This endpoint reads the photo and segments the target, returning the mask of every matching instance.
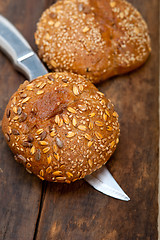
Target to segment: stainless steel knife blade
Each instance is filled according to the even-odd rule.
[[[30,81],[41,75],[48,73],[47,69],[44,66],[36,54],[32,49],[28,43],[21,34],[7,19],[0,15],[0,47],[8,56],[12,61],[16,68],[24,74]],[[109,196],[122,200],[127,201],[131,199],[127,196],[114,179],[108,170],[104,165],[103,167],[98,170],[90,175],[86,176],[85,179],[87,182],[97,190]]]
[[[36,54],[32,49],[28,43],[17,29],[5,18],[1,15],[0,16],[0,47],[3,51],[11,60],[16,68],[20,71],[30,80],[34,79],[37,77],[45,74],[49,72],[47,70],[44,66]]]

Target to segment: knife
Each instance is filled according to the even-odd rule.
[[[24,38],[21,34],[7,19],[0,15],[0,47],[5,54],[10,58],[14,65],[17,70],[21,72],[31,81],[39,76],[49,73],[29,44]],[[130,199],[121,188],[118,184],[105,166],[101,167],[101,168],[90,175],[86,176],[85,179],[87,182],[97,190],[109,196],[125,201],[129,201]]]

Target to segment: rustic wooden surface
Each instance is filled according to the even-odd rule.
[[[159,0],[148,1],[130,0],[141,12],[148,24],[152,42],[152,53],[146,64],[137,70],[124,76],[113,78],[100,85],[97,86],[115,105],[120,117],[121,131],[120,143],[115,153],[107,165],[114,177],[130,197],[132,201],[124,202],[111,198],[100,193],[95,190],[82,180],[69,185],[65,184],[58,184],[42,182],[34,176],[27,173],[19,164],[14,161],[13,156],[6,144],[0,131],[0,239],[7,240],[62,240],[157,240],[158,192],[158,77],[158,34]],[[36,23],[42,12],[46,7],[50,6],[53,1],[49,0],[0,0],[0,13],[6,17],[19,29],[29,42],[35,51],[36,49],[34,42],[33,34],[36,28]],[[15,71],[13,67],[6,57],[0,51],[0,120],[2,119],[3,113],[6,105],[12,93],[17,89],[19,85],[25,78]]]

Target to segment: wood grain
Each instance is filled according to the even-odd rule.
[[[39,211],[39,207],[41,198],[42,182],[35,177],[26,172],[24,168],[14,161],[13,154],[12,154],[6,144],[1,131],[0,133],[0,239],[11,240],[15,239],[18,240],[29,240],[33,239],[37,219]],[[35,31],[35,24],[43,7],[43,1],[39,1],[41,8],[33,14],[36,5],[34,1],[22,1],[18,0],[14,1],[6,1],[0,0],[0,12],[12,22],[22,33],[29,41],[34,48],[33,32]],[[7,58],[0,51],[0,69],[1,73],[0,82],[0,120],[2,120],[3,113],[9,99],[15,90],[16,91],[20,83],[24,82],[24,77],[17,73]]]
[[[13,239],[19,240],[23,239],[52,240],[120,240],[158,240],[157,226],[158,206],[158,139],[159,135],[158,130],[158,68],[159,64],[158,53],[158,24],[156,24],[159,14],[159,0],[148,1],[130,0],[133,5],[139,9],[148,24],[152,42],[152,53],[145,65],[135,71],[123,76],[110,79],[97,87],[109,97],[115,105],[120,117],[121,131],[120,143],[115,153],[107,165],[114,177],[131,199],[129,202],[123,202],[106,196],[95,190],[84,181],[82,180],[69,185],[63,184],[43,183],[43,195],[41,199],[42,183],[35,177],[30,175],[19,165],[14,160],[12,155],[7,146],[1,132],[0,139],[0,239],[8,240]],[[0,12],[12,22],[13,22],[26,38],[36,51],[33,35],[35,31],[37,22],[43,10],[48,7],[54,1],[48,0],[23,1],[17,0],[0,0]],[[11,95],[18,87],[24,78],[14,70],[11,64],[1,52],[0,54],[1,85],[0,92],[0,117],[2,118],[5,107]]]

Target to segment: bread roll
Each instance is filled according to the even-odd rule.
[[[9,101],[2,122],[2,129],[8,144],[14,154],[16,160],[24,165],[26,169],[29,173],[33,173],[43,180],[58,182],[64,182],[68,183],[84,177],[99,168],[106,163],[114,151],[119,140],[119,128],[118,117],[111,102],[105,98],[103,93],[99,92],[95,86],[81,76],[70,73],[49,73],[49,74],[39,77],[31,82],[25,81],[13,95]]]
[[[39,55],[48,66],[51,69],[57,71],[66,71],[80,74],[89,79],[94,83],[97,83],[106,79],[112,76],[125,73],[137,68],[145,62],[148,57],[151,50],[147,26],[144,20],[138,11],[129,3],[123,0],[66,0],[62,1],[59,1],[48,9],[44,11],[37,26],[37,30],[35,34],[35,38],[39,51]]]

